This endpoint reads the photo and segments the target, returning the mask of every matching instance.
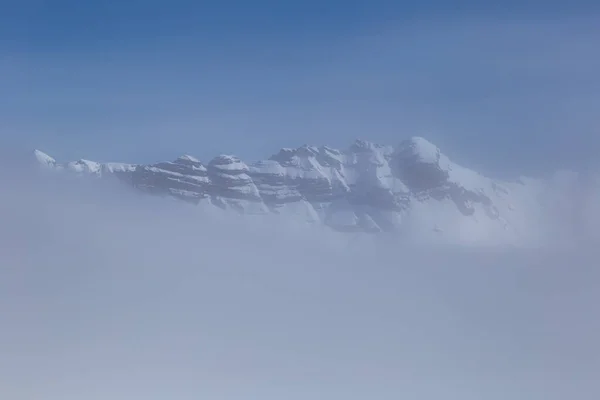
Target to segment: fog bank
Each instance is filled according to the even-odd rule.
[[[408,249],[385,240],[358,238],[275,219],[242,218],[205,210],[172,200],[143,196],[113,183],[88,183],[69,178],[25,179],[3,176],[5,184],[0,196],[0,397],[8,399],[96,400],[153,399],[456,399],[467,400],[596,399],[600,397],[600,324],[595,307],[600,300],[600,276],[593,248],[575,251],[525,250]]]

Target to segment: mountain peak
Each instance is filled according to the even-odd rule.
[[[411,158],[415,161],[428,164],[439,164],[442,153],[438,147],[424,138],[419,136],[414,136],[401,142],[397,150],[397,153],[404,157]]]
[[[237,157],[233,155],[222,154],[212,159],[209,163],[209,167],[217,170],[233,172],[236,171],[240,173],[243,172],[247,172],[249,168],[246,164]]]

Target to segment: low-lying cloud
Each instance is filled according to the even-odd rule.
[[[600,274],[592,251],[550,252],[407,249],[385,240],[357,238],[278,220],[243,218],[217,214],[170,200],[139,195],[119,185],[63,179],[10,179],[5,176],[0,202],[0,397],[10,399],[300,399],[569,399],[597,399],[600,393],[597,373],[600,369],[600,323],[595,315],[600,293]]]

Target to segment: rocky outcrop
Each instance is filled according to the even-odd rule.
[[[422,138],[416,137],[402,142],[392,157],[392,162],[397,175],[419,199],[424,199],[431,197],[437,200],[448,199],[453,201],[459,211],[466,216],[475,214],[474,202],[483,205],[491,218],[498,218],[498,211],[493,205],[491,198],[487,196],[485,188],[495,183],[477,173],[452,163],[436,146]]]
[[[261,196],[257,187],[253,180],[248,173],[250,168],[238,158],[234,156],[226,155],[222,155],[213,159],[208,166],[208,175],[210,182],[210,190],[211,200],[213,204],[225,209],[230,208],[240,212],[260,213],[267,212],[267,208],[263,204]]]
[[[182,156],[171,162],[165,162],[146,166],[140,165],[135,167],[131,173],[118,174],[117,177],[143,191],[153,194],[166,195],[170,195],[188,202],[197,203],[201,200],[207,198],[209,194],[210,181],[208,177],[207,168],[198,160],[190,156]]]

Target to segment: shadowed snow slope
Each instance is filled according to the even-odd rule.
[[[495,180],[452,162],[437,146],[420,137],[413,137],[403,141],[396,148],[358,140],[345,151],[325,147],[302,146],[296,149],[283,149],[268,159],[248,165],[235,156],[221,154],[206,165],[188,154],[173,161],[149,165],[102,163],[83,160],[61,164],[36,149],[35,158],[45,169],[70,171],[80,175],[115,178],[146,193],[173,197],[205,208],[215,207],[243,214],[273,214],[290,216],[300,223],[320,222],[338,231],[351,232],[389,232],[401,237],[404,243],[449,243],[467,245],[491,245],[534,246],[571,242],[577,232],[577,240],[589,235],[596,221],[585,212],[585,205],[597,198],[598,185],[589,180],[584,182],[578,174],[558,174],[550,179],[532,179],[522,178],[511,181]]]
[[[0,399],[82,400],[247,399],[276,400],[452,399],[471,400],[595,400],[600,398],[600,353],[597,305],[600,300],[599,271],[592,252],[430,248],[415,250],[379,235],[349,236],[279,217],[244,217],[136,192],[109,180],[82,180],[67,174],[36,177],[2,176],[9,189],[0,193]],[[195,170],[198,182],[222,169],[223,179],[235,181],[236,194],[257,193],[247,177],[253,171],[231,157],[202,169],[194,159],[180,159]],[[161,166],[161,170],[178,172],[179,162]],[[356,164],[366,160],[356,152]]]

